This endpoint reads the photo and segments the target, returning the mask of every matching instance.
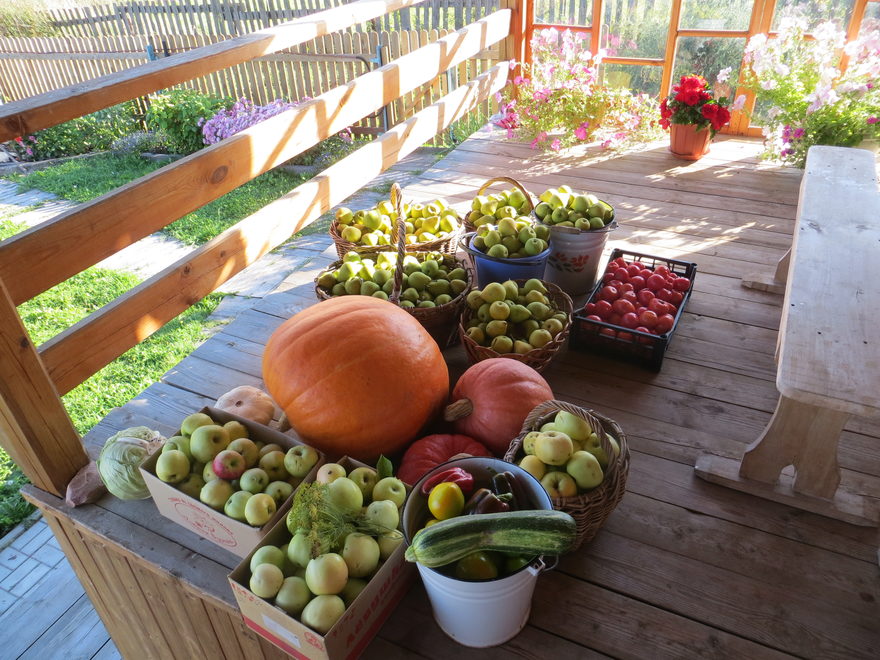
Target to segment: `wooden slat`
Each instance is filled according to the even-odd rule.
[[[163,89],[214,71],[301,43],[307,39],[340,30],[391,11],[417,4],[424,0],[359,0],[350,4],[330,9],[308,17],[208,46],[202,49],[151,62],[134,69],[102,77],[83,85],[45,93],[30,99],[8,103],[0,108],[0,142],[27,134],[153,91]]]
[[[353,123],[368,113],[390,102],[403,91],[413,89],[500,39],[506,34],[509,12],[497,12],[477,23],[288,111],[258,124],[202,151],[175,162],[37,227],[22,232],[0,244],[0,278],[5,279],[14,300],[19,304],[176,219],[248,181]],[[67,249],[71,242],[87,244],[90,250],[74,251]],[[150,214],[145,217],[140,208],[150,208]]]
[[[59,495],[63,494],[69,481],[88,460],[78,435],[22,322],[0,278],[0,437],[4,449],[32,482],[45,490]]]
[[[55,337],[41,347],[41,355],[59,392],[66,392],[219,286],[230,277],[288,238],[431,137],[503,86],[507,73],[499,66],[483,76],[457,89],[436,103],[281,198],[246,218],[181,261],[167,268],[101,310]]]

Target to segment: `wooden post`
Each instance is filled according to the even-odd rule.
[[[34,485],[63,498],[70,479],[90,460],[63,405],[2,281],[0,279],[0,443]]]
[[[534,0],[499,0],[499,9],[509,8],[511,12],[510,32],[508,36],[502,43],[501,56],[503,60],[514,60],[518,62],[527,62],[526,49],[528,40],[527,25],[531,22]]]

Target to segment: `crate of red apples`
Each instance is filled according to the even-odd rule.
[[[677,324],[691,293],[697,264],[616,249],[612,253],[604,274],[594,289],[584,307],[574,312],[571,330],[571,347],[619,355],[659,370]]]

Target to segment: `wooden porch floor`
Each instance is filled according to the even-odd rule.
[[[697,262],[695,290],[660,373],[565,348],[545,373],[558,397],[599,410],[618,421],[627,433],[633,453],[626,495],[598,537],[539,579],[529,626],[511,642],[491,652],[462,648],[447,639],[434,622],[421,585],[413,588],[368,648],[364,657],[557,658],[619,657],[640,658],[727,657],[880,658],[880,579],[877,529],[849,525],[706,483],[693,475],[693,463],[703,450],[737,457],[767,423],[776,403],[774,352],[782,297],[741,287],[739,278],[762,268],[769,274],[790,243],[801,172],[757,163],[759,141],[721,138],[703,160],[689,164],[673,159],[662,146],[623,156],[596,154],[543,155],[489,133],[477,133],[406,188],[405,195],[417,199],[441,195],[457,203],[467,203],[487,177],[511,175],[535,193],[563,184],[599,195],[614,205],[622,227],[612,234],[608,245]],[[333,257],[326,237],[311,237],[302,247],[315,255],[311,264],[225,328],[134,401],[109,415],[86,439],[92,450],[117,429],[145,422],[169,433],[182,418],[237,384],[259,384],[261,346],[275,327],[296,311],[315,302],[310,278]],[[124,503],[110,499],[68,513],[78,526],[105,536],[235,607],[225,576],[238,559],[161,518],[151,502]],[[880,424],[875,420],[853,419],[840,441],[843,483],[855,491],[880,499]],[[467,366],[462,350],[446,351],[453,374]],[[37,494],[47,508],[63,511],[59,499]]]

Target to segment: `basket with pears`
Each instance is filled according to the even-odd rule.
[[[350,251],[367,252],[377,252],[394,247],[398,212],[395,204],[390,197],[381,201],[371,209],[354,211],[344,207],[338,208],[329,230],[340,260]],[[449,206],[441,197],[425,203],[403,203],[400,211],[405,229],[404,244],[411,250],[437,251],[447,253],[454,253],[459,238],[463,232],[463,226],[457,211]]]
[[[570,328],[572,307],[571,298],[555,285],[538,279],[528,279],[489,283],[481,289],[473,289],[466,295],[466,302],[459,327],[459,334],[468,357],[472,363],[488,358],[508,357],[522,362],[541,372],[563,344]]]
[[[449,254],[437,251],[409,251],[401,239],[401,218],[396,216],[398,226],[396,250],[387,249],[376,252],[349,251],[341,259],[319,274],[315,281],[315,292],[319,300],[346,295],[364,295],[391,301],[405,309],[418,320],[440,346],[444,347],[457,341],[457,321],[475,279],[469,263]],[[395,183],[390,196],[396,202],[400,201],[400,189]]]

